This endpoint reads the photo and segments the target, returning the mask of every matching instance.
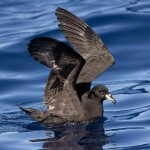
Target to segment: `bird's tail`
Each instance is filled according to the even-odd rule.
[[[43,124],[51,126],[56,125],[61,125],[67,122],[67,120],[59,117],[58,116],[54,116],[47,111],[41,111],[36,109],[28,108],[19,107],[20,109],[26,113],[31,117],[32,117],[32,119],[37,121]]]
[[[45,118],[46,117],[44,112],[36,109],[29,108],[19,107],[20,109],[26,113],[31,117],[33,117],[31,118],[39,122],[42,122]]]

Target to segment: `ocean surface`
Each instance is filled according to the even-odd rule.
[[[59,1],[49,0],[1,0],[0,3],[0,150],[71,150],[141,150],[150,149],[150,0],[75,0],[63,0]],[[116,60],[116,64],[96,79],[92,85],[103,84],[108,86],[113,96],[117,99],[117,103],[113,105],[109,102],[104,102],[104,117],[100,120],[90,124],[70,126],[66,127],[48,128],[42,126],[31,119],[24,113],[20,111],[19,106],[43,109],[43,97],[45,85],[50,69],[38,63],[31,58],[27,50],[27,45],[32,38],[43,36],[52,37],[67,42],[57,25],[58,23],[54,14],[57,7],[61,7],[70,11],[79,16],[97,32],[111,52]]]

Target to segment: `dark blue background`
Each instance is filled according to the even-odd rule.
[[[136,149],[150,149],[150,85],[150,0],[84,0],[80,1],[66,0],[57,1],[47,0],[1,0],[0,3],[0,150],[26,150],[41,149],[47,147],[50,149],[59,149],[59,147],[65,147],[66,150],[73,147],[79,150],[82,149],[88,150],[107,149],[127,150]],[[103,121],[93,123],[92,125],[52,129],[47,129],[43,128],[38,124],[34,122],[18,109],[19,106],[39,108],[43,108],[43,96],[45,84],[50,69],[34,61],[29,55],[27,51],[27,45],[32,38],[40,36],[50,36],[66,42],[63,35],[57,27],[58,23],[54,14],[55,10],[58,6],[65,8],[79,16],[99,34],[108,48],[116,59],[116,64],[104,73],[93,82],[93,85],[98,84],[104,84],[108,86],[110,90],[117,100],[117,104],[113,105],[106,101],[104,105],[105,111]],[[49,138],[52,140],[47,140],[32,142],[29,140],[38,139],[44,139]]]

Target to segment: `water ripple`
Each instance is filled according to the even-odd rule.
[[[88,0],[79,1],[63,0],[62,1],[36,0],[28,1],[30,0],[1,0],[0,3],[1,14],[0,15],[1,19],[0,24],[1,29],[0,34],[0,62],[1,60],[0,70],[0,149],[14,150],[41,149],[54,148],[58,149],[58,144],[61,147],[67,145],[70,149],[72,145],[78,149],[115,149],[119,150],[138,149],[149,149],[150,129],[149,125],[150,121],[149,117],[150,113],[150,69],[149,52],[150,46],[149,42],[150,36],[149,32],[150,22],[148,22],[150,13],[150,2],[146,0],[128,0],[124,1],[116,0],[102,0],[100,1],[96,0],[92,1]],[[104,102],[104,117],[102,122],[96,122],[89,125],[69,127],[65,127],[53,129],[47,129],[34,122],[27,116],[19,110],[19,106],[30,107],[44,109],[43,102],[44,89],[46,80],[50,70],[34,61],[29,55],[27,51],[27,45],[32,38],[40,36],[51,36],[66,42],[65,38],[61,33],[57,26],[58,23],[54,14],[56,7],[63,7],[75,13],[87,22],[101,37],[108,48],[112,53],[116,60],[116,64],[94,81],[92,85],[100,84],[104,84],[108,86],[111,92],[117,100],[117,104],[113,105],[108,102]]]

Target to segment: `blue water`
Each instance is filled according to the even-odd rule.
[[[78,150],[82,149],[87,150],[109,150],[125,150],[150,149],[150,60],[150,0],[144,0],[84,0],[80,1],[66,0],[57,1],[47,0],[1,0],[0,3],[0,150],[34,150],[38,149],[43,150],[56,150],[63,149],[68,150],[72,148]],[[38,108],[43,108],[43,98],[45,83],[50,70],[44,66],[37,63],[30,57],[27,51],[27,45],[32,38],[40,36],[50,36],[66,42],[65,38],[61,33],[57,26],[58,23],[54,14],[55,9],[59,6],[68,9],[86,21],[101,37],[115,58],[116,64],[104,73],[93,82],[93,86],[100,83],[108,86],[110,90],[117,100],[117,104],[113,105],[107,101],[104,104],[105,111],[103,119],[88,125],[80,125],[50,129],[46,128],[35,122],[25,114],[19,110],[19,106]]]

